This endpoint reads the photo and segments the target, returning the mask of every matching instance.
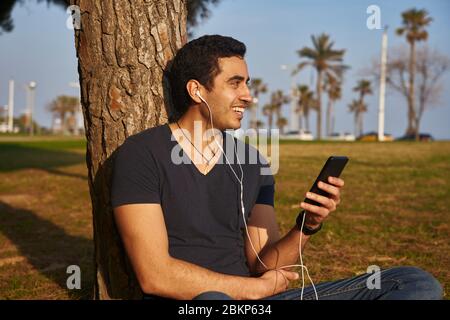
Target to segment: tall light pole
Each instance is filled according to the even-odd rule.
[[[296,90],[295,79],[292,73],[294,68],[284,64],[280,66],[282,70],[286,70],[290,72],[291,82],[290,94],[291,98],[290,110],[289,125],[289,131],[294,132],[299,132],[299,124],[298,115],[296,111],[297,104],[296,97]]]
[[[382,37],[381,55],[380,72],[380,77],[379,98],[379,102],[378,125],[378,141],[384,141],[384,131],[385,109],[385,90],[386,74],[387,52],[387,41],[388,43],[387,32],[388,26],[385,26]]]
[[[35,89],[37,85],[35,81],[31,81],[28,85],[27,88],[28,104],[29,120],[30,120],[29,127],[30,125],[29,130],[30,136],[33,136],[34,134],[33,118],[35,98]]]
[[[8,132],[13,132],[13,122],[14,102],[14,80],[9,80],[9,88],[8,107]]]

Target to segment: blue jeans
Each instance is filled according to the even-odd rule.
[[[442,287],[438,281],[429,273],[415,267],[396,267],[382,270],[380,274],[380,288],[369,289],[367,285],[367,281],[372,274],[365,274],[351,278],[321,283],[315,286],[316,288],[319,300],[429,300],[437,300],[442,299],[443,291]],[[264,300],[300,300],[301,292],[301,288],[287,290],[282,293],[265,298]],[[205,292],[194,298],[196,300],[230,300],[231,298],[225,294],[220,292]],[[314,300],[316,297],[312,286],[304,287],[303,300]]]

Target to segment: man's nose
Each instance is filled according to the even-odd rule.
[[[248,104],[252,102],[253,100],[253,98],[248,87],[249,86],[245,86],[245,88],[241,95],[240,100],[247,102]]]

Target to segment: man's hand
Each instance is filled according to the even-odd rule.
[[[306,211],[305,224],[308,227],[312,229],[318,228],[322,222],[326,219],[331,212],[335,211],[340,202],[340,191],[344,184],[344,180],[334,177],[329,177],[328,180],[329,184],[322,182],[318,182],[318,187],[328,193],[331,196],[329,197],[322,196],[315,193],[307,192],[306,194],[306,198],[313,200],[322,205],[320,206],[312,205],[301,201],[300,207]]]
[[[255,298],[260,299],[272,295],[280,293],[287,290],[288,286],[290,282],[298,279],[300,275],[296,272],[289,271],[281,269],[276,270],[270,270],[264,273],[259,279],[262,283],[260,295]]]

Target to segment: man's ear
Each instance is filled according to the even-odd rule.
[[[198,104],[202,103],[202,101],[196,93],[198,91],[199,91],[201,95],[203,88],[203,86],[196,80],[189,80],[186,85],[186,90],[187,88],[188,93],[193,101]]]

